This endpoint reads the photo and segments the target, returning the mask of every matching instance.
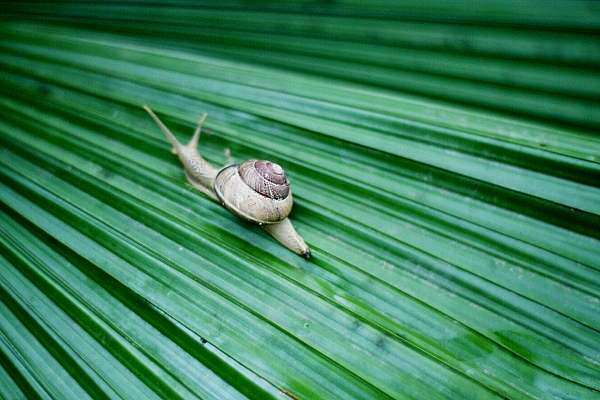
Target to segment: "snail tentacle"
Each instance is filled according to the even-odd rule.
[[[207,113],[203,113],[200,117],[198,121],[196,129],[190,141],[187,145],[190,149],[197,149],[202,126],[208,115]]]
[[[147,105],[143,105],[144,110],[147,112],[159,127],[164,134],[167,139],[172,145],[172,154],[178,154],[179,150],[182,146],[173,134],[164,124],[152,110]]]
[[[152,110],[146,104],[143,107],[157,124],[173,147],[173,152],[178,156],[184,167],[185,176],[190,184],[196,188],[209,196],[216,201],[216,197],[213,187],[217,171],[212,165],[200,156],[197,149],[202,125],[207,116],[206,112],[200,117],[197,127],[190,141],[187,145],[182,145]]]

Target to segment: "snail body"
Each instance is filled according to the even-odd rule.
[[[306,258],[310,258],[310,250],[302,238],[296,231],[288,217],[293,207],[293,199],[290,185],[283,169],[278,164],[265,160],[248,160],[238,165],[230,165],[217,170],[199,154],[197,149],[202,124],[206,118],[206,114],[202,115],[190,142],[186,146],[180,143],[149,107],[143,106],[163,132],[173,147],[172,152],[177,155],[183,165],[186,177],[189,183],[197,189],[221,204],[233,214],[245,220],[259,225],[267,232],[290,250]]]

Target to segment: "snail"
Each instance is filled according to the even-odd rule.
[[[282,167],[273,162],[265,160],[248,160],[238,165],[229,165],[217,170],[198,153],[198,145],[202,125],[207,117],[206,113],[202,114],[190,142],[185,145],[179,142],[171,132],[148,106],[142,106],[156,123],[172,146],[172,153],[177,155],[183,166],[186,178],[190,184],[213,200],[218,202],[236,216],[260,226],[268,233],[291,251],[308,259],[312,253],[301,236],[297,233],[288,217],[292,209],[293,201],[290,184]]]

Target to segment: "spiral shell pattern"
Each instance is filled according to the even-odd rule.
[[[278,164],[262,160],[249,160],[240,165],[239,169],[239,173],[242,179],[250,188],[264,196],[276,200],[283,200],[288,196],[290,191],[289,187],[289,183],[283,170]]]
[[[214,190],[217,197],[222,204],[236,215],[249,221],[260,224],[273,224],[281,222],[290,214],[293,204],[293,197],[289,183],[282,168],[278,165],[269,161],[249,160],[240,165],[232,165],[224,168],[218,172],[214,182]]]

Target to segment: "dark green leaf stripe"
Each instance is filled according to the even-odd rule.
[[[66,2],[6,3],[5,14],[31,20],[0,22],[0,179],[0,398],[189,399],[600,399],[600,141],[595,132],[600,124],[599,17],[586,2],[557,2],[554,8],[532,2],[487,4],[476,13],[458,3],[420,4],[379,1],[362,4],[347,0],[334,3],[282,2],[259,7],[237,2],[210,3]],[[293,255],[255,227],[238,219],[188,186],[180,166],[160,132],[140,107],[146,102],[185,142],[200,111],[210,113],[201,142],[201,153],[216,166],[260,157],[281,163],[289,174],[295,197],[294,223],[314,252],[310,262]]]

